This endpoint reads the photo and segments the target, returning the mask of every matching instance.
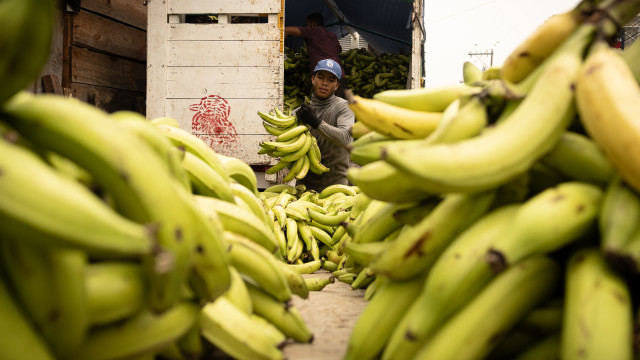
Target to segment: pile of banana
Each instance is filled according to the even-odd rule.
[[[338,264],[331,264],[331,260],[326,258],[326,252],[332,250],[333,246],[339,241],[338,234],[344,234],[342,224],[350,216],[355,199],[359,192],[357,187],[338,184],[329,186],[319,193],[308,190],[302,185],[276,184],[267,188],[259,194],[269,215],[268,226],[272,227],[280,243],[281,256],[289,263],[309,267],[315,267],[309,271],[314,272],[325,266],[329,266],[331,271],[336,270]]]
[[[283,359],[282,346],[287,342],[309,343],[314,336],[297,309],[290,302],[293,295],[307,298],[309,291],[322,289],[322,285],[301,276],[311,268],[286,263],[273,224],[256,186],[257,178],[249,165],[238,159],[217,154],[201,139],[179,127],[176,119],[167,118],[148,120],[138,113],[126,111],[107,113],[79,100],[53,95],[39,95],[19,91],[0,108],[0,270],[0,311],[2,315],[0,334],[8,340],[0,349],[1,359],[128,359],[135,358],[198,359],[218,351],[235,358]]]
[[[390,90],[406,89],[410,58],[403,54],[388,54],[384,53],[377,56],[364,48],[354,48],[338,54],[343,63],[343,70],[345,74],[345,81],[344,86],[361,97],[370,98],[381,91]],[[304,45],[297,49],[285,48],[284,75],[284,94],[283,109],[288,112],[298,107],[311,96],[311,78],[309,72],[309,63],[307,47]]]
[[[261,150],[257,154],[267,154],[272,157],[279,158],[278,162],[266,171],[267,174],[275,174],[284,169],[289,170],[282,180],[286,183],[295,179],[301,179],[305,177],[309,171],[318,174],[331,170],[321,163],[321,153],[316,139],[309,131],[309,127],[299,122],[295,114],[285,112],[277,108],[270,112],[264,112],[258,111],[258,114],[263,121],[262,125],[269,134],[275,136],[274,141],[267,141],[260,143]]]
[[[362,48],[355,48],[341,53],[340,57],[343,62],[346,82],[344,85],[354,93],[365,98],[371,98],[375,94],[387,90],[393,90],[406,89],[410,59],[407,55],[401,54],[388,54],[384,53],[377,56],[366,49]]]
[[[311,77],[309,71],[309,59],[306,44],[297,49],[293,49],[285,47],[284,52],[285,56],[284,65],[284,81],[283,110],[290,111],[297,108],[311,96]]]
[[[640,44],[634,43],[622,53],[607,43],[640,9],[639,0],[585,0],[569,11],[549,17],[499,67],[480,74],[468,65],[463,66],[463,82],[447,86],[379,92],[370,100],[351,94],[350,103],[359,124],[351,130],[359,135],[351,145],[352,160],[362,166],[348,170],[351,181],[369,201],[361,213],[355,203],[344,225],[346,236],[335,249],[349,274],[365,272],[369,278],[364,295],[369,301],[352,330],[345,359],[631,359],[640,354],[634,331],[640,324],[640,304],[637,283],[640,269],[640,135],[636,124],[640,116]]]

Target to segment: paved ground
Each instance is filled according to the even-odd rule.
[[[310,344],[288,343],[283,350],[286,360],[339,360],[344,357],[351,331],[355,322],[367,303],[364,299],[364,290],[354,290],[347,284],[337,281],[328,285],[321,291],[312,291],[306,300],[294,295],[292,303],[298,308],[314,335],[314,341]],[[307,276],[320,277],[329,277],[330,273],[323,270]]]

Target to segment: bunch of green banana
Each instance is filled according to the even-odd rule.
[[[327,260],[326,253],[340,240],[333,235],[342,228],[341,224],[349,218],[354,204],[355,198],[359,191],[356,187],[338,184],[329,186],[319,193],[312,191],[307,191],[303,185],[294,186],[287,184],[277,184],[267,188],[259,194],[270,217],[269,223],[276,235],[277,240],[280,245],[281,255],[289,263],[300,267],[301,271],[312,273],[320,269]]]
[[[267,154],[272,157],[279,158],[278,162],[266,171],[267,174],[274,174],[286,168],[288,172],[283,179],[284,183],[297,179],[301,179],[305,177],[309,171],[318,174],[331,170],[321,163],[321,153],[316,139],[309,131],[309,127],[299,122],[295,114],[287,114],[275,107],[274,112],[268,113],[258,111],[258,114],[263,121],[263,125],[267,132],[276,138],[272,141],[267,141],[260,143],[260,148],[259,154]]]
[[[35,95],[20,91],[5,104],[0,115],[1,190],[0,211],[0,256],[4,289],[1,312],[10,322],[1,329],[7,333],[10,326],[20,333],[15,344],[28,345],[29,358],[128,359],[136,356],[182,358],[206,357],[206,343],[235,355],[243,349],[244,334],[241,325],[248,321],[255,337],[268,339],[271,351],[256,340],[256,353],[267,358],[282,358],[281,348],[276,347],[290,337],[296,341],[309,341],[312,334],[298,312],[288,304],[293,295],[307,297],[314,284],[307,284],[301,273],[320,268],[320,260],[304,269],[284,262],[269,213],[259,195],[255,174],[247,164],[238,159],[218,155],[204,141],[164,118],[147,121],[141,114],[125,111],[109,114],[80,101],[53,95]],[[234,312],[213,315],[210,310],[219,300],[251,311],[236,316]],[[267,304],[258,311],[251,301],[247,283],[263,294],[261,302]],[[14,347],[2,347],[0,358],[19,358]],[[284,306],[294,322],[282,323],[280,308]],[[214,327],[218,321],[226,323],[223,331]]]
[[[385,54],[376,55],[363,48],[354,48],[338,54],[343,63],[344,81],[344,87],[349,89],[355,94],[364,98],[371,98],[377,93],[390,90],[406,89],[410,58],[403,54]],[[311,95],[311,82],[309,68],[308,52],[306,44],[297,49],[285,48],[283,109],[289,111],[301,106]]]
[[[351,145],[352,160],[363,166],[349,170],[349,178],[370,201],[361,215],[352,207],[352,217],[343,224],[345,234],[332,255],[353,273],[360,270],[373,280],[364,291],[369,303],[358,320],[350,338],[346,358],[371,359],[447,359],[634,358],[634,328],[639,316],[632,296],[638,291],[637,276],[640,272],[640,199],[633,151],[637,138],[633,123],[640,116],[638,110],[640,87],[635,77],[640,66],[638,59],[610,48],[606,42],[640,10],[639,0],[584,0],[569,12],[551,18],[527,39],[504,65],[483,73],[463,64],[465,82],[442,87],[378,92],[371,100],[353,96],[351,104],[362,125],[354,131],[359,134]],[[425,120],[414,122],[430,128],[428,133],[412,138],[403,121],[413,118],[404,110],[439,113],[440,118],[432,124]],[[386,294],[389,286],[397,286],[396,297]],[[607,352],[609,341],[615,343],[615,352]],[[413,213],[413,222],[399,215]],[[391,310],[400,303],[404,309]]]
[[[311,77],[309,71],[309,58],[306,44],[298,49],[293,49],[285,47],[284,51],[285,55],[284,66],[284,82],[283,109],[286,111],[291,111],[297,108],[310,98],[311,94]]]
[[[0,5],[0,21],[3,25],[3,30],[0,36],[0,81],[3,85],[0,89],[0,106],[15,94],[24,89],[36,78],[49,58],[50,46],[53,34],[55,15],[54,11],[56,3],[52,0],[5,0]]]
[[[340,57],[343,63],[343,67],[345,75],[345,88],[349,89],[355,94],[363,98],[370,98],[382,91],[397,89],[406,89],[410,58],[403,54],[384,54],[376,55],[363,48],[354,48],[341,53]]]

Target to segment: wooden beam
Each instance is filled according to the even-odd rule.
[[[42,84],[44,93],[49,93],[59,95],[63,95],[63,92],[61,84],[57,76],[53,74],[49,74],[42,76]]]

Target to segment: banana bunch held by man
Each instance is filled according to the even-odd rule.
[[[294,179],[303,179],[309,171],[319,174],[330,170],[321,163],[321,153],[314,136],[309,132],[309,128],[305,125],[300,123],[295,115],[291,114],[287,115],[277,108],[271,113],[257,112],[263,121],[263,126],[268,133],[276,137],[274,141],[268,141],[260,143],[261,149],[258,154],[268,154],[269,156],[279,158],[277,164],[273,166],[266,171],[267,174],[274,174],[286,168],[288,172],[282,181],[288,182]]]

